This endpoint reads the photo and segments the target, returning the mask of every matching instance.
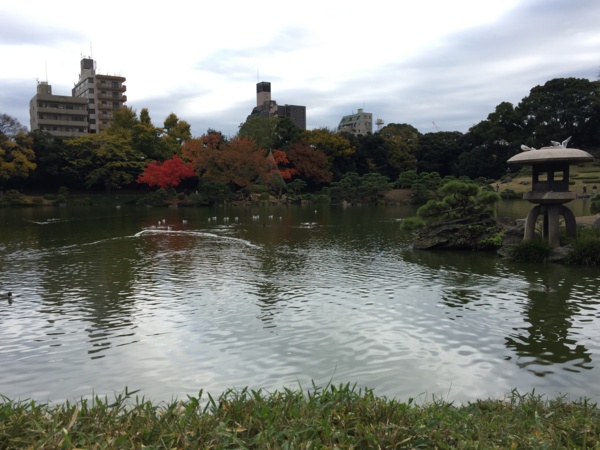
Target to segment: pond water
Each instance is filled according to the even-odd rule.
[[[345,208],[298,206],[178,209],[33,208],[0,210],[0,395],[56,402],[137,389],[148,398],[166,401],[202,391],[217,395],[228,388],[304,388],[344,383],[373,388],[377,395],[426,401],[436,397],[460,402],[509,394],[511,390],[597,399],[600,394],[600,281],[597,269],[546,265],[535,266],[505,261],[490,253],[416,251],[411,248],[410,235],[400,230],[400,220],[415,213],[411,207]],[[520,201],[500,204],[498,214],[523,217],[530,205]],[[585,212],[585,204],[572,204],[577,216]],[[13,295],[11,304],[5,295],[9,290]]]

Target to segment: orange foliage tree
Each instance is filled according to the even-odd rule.
[[[330,183],[332,178],[331,164],[325,153],[321,150],[302,143],[294,143],[291,147],[287,154],[289,160],[297,171],[299,177],[308,183],[315,185],[320,185]]]
[[[237,189],[249,188],[258,181],[262,180],[269,172],[269,164],[264,151],[258,147],[255,141],[247,137],[235,137],[228,141],[224,141],[219,133],[210,133],[199,138],[189,140],[183,144],[182,154],[185,159],[191,162],[198,176],[218,183],[225,184]]]
[[[191,163],[185,163],[176,153],[172,158],[161,163],[155,161],[148,164],[142,174],[138,177],[137,182],[147,184],[150,186],[156,186],[160,188],[174,187],[178,186],[183,179],[192,177],[196,174]]]

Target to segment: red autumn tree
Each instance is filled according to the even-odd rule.
[[[287,180],[291,179],[295,175],[299,173],[297,169],[290,167],[290,162],[285,152],[280,150],[275,149],[271,151],[273,159],[275,166],[272,171],[278,171],[282,179]]]
[[[148,164],[145,170],[137,179],[137,183],[145,183],[151,186],[156,186],[160,188],[174,187],[179,185],[183,179],[195,176],[195,172],[191,163],[184,163],[176,153],[172,158],[161,163],[155,161]]]

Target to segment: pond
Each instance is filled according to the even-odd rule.
[[[372,388],[377,395],[426,401],[436,398],[461,402],[504,395],[512,391],[595,398],[600,394],[600,282],[597,269],[554,265],[527,265],[503,260],[491,253],[413,251],[409,234],[400,230],[400,220],[415,213],[412,207],[351,208],[295,207],[244,207],[144,209],[60,208],[0,209],[0,393],[8,397],[57,402],[136,389],[147,398],[166,401],[202,391],[217,395],[229,388],[301,389],[340,383]],[[522,201],[501,203],[498,214],[524,217],[530,205]],[[572,206],[578,216],[586,205]],[[11,303],[5,293],[13,292]]]

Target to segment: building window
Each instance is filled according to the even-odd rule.
[[[90,104],[94,104],[95,102],[95,100],[90,98],[89,100],[88,98],[88,103]]]
[[[93,94],[94,93],[94,89],[93,88],[89,88],[88,91],[89,94]]]
[[[95,114],[95,110],[96,109],[93,108],[89,109],[89,114]]]
[[[118,102],[113,102],[112,106],[114,107],[112,108],[118,108],[120,107]]]
[[[90,119],[89,122],[89,124],[95,124],[96,123],[95,119]]]
[[[93,77],[89,77],[88,79],[88,83],[93,83],[94,81]]]
[[[118,82],[112,82],[111,85],[113,88],[118,88],[119,86]]]

